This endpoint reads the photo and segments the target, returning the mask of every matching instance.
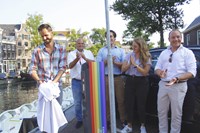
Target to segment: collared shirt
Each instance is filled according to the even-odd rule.
[[[127,54],[125,58],[125,61],[129,62],[127,63],[130,64],[130,56],[132,56],[133,57],[136,64],[142,68],[144,68],[144,67],[140,61],[140,60],[136,58],[136,56],[134,52],[131,52]],[[133,67],[135,66],[131,65],[129,69],[124,73],[129,75],[133,76],[131,75],[140,76],[145,76],[143,75],[137,70],[138,69]],[[148,62],[145,64],[149,65],[153,65],[151,63],[151,59],[149,58]]]
[[[70,71],[70,75],[72,79],[74,79],[72,78],[79,79],[80,81],[81,77],[81,65],[85,63],[86,62],[82,57]],[[76,58],[76,54],[78,51],[76,48],[75,50],[70,52],[67,57],[68,67],[70,63]],[[85,56],[87,58],[91,60],[94,60],[94,57],[91,51],[85,49],[84,48],[83,53]]]
[[[167,74],[166,77],[161,79],[163,81],[170,81],[172,78],[180,76],[180,75],[185,73],[188,72],[192,73],[192,74],[195,78],[196,74],[196,60],[194,55],[192,51],[187,48],[186,48],[181,45],[176,51],[172,54],[171,47],[170,46],[162,52],[161,53],[158,59],[157,63],[155,67],[155,70],[159,69],[162,70],[167,70]],[[171,54],[173,55],[171,57],[172,61],[170,64],[169,59]]]
[[[32,71],[36,70],[38,75],[40,79],[41,80],[45,81],[52,80],[54,79],[59,71],[62,70],[64,71],[66,68],[66,50],[64,46],[60,45],[55,43],[54,45],[54,49],[52,53],[53,54],[50,54],[46,51],[44,43],[43,44],[35,48],[32,54],[31,62],[29,68],[29,74],[32,74]],[[61,83],[61,80],[58,82]]]
[[[124,61],[125,53],[124,49],[120,48],[116,46],[115,46],[110,49],[112,57],[114,56],[116,57],[115,61],[118,62],[122,62]],[[108,47],[106,46],[102,48],[101,48],[98,53],[97,56],[96,60],[99,62],[106,60],[107,60],[108,56]],[[119,75],[120,73],[121,75],[121,69],[117,66],[113,64],[113,74]],[[105,66],[105,73],[107,76],[108,72],[108,66],[109,65]]]

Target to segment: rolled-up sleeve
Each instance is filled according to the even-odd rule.
[[[103,49],[102,51],[102,49],[104,48],[101,48],[98,53],[96,59],[97,62],[99,62],[103,61],[102,54]]]
[[[37,49],[35,49],[32,53],[31,61],[29,65],[29,72],[27,72],[31,75],[34,70],[35,72],[38,68],[37,64],[38,66],[38,60],[37,56],[36,52],[37,54]]]
[[[67,67],[67,59],[65,47],[63,46],[60,50],[61,55],[60,60],[59,66],[59,70],[65,71]]]
[[[188,72],[192,73],[192,74],[195,78],[197,71],[196,59],[194,53],[190,50],[188,50],[185,61],[186,65],[186,68]]]

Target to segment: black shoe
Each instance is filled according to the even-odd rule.
[[[128,124],[126,120],[123,122],[122,123],[123,128],[124,127]]]
[[[110,121],[107,121],[107,130],[110,130]]]
[[[75,128],[77,129],[80,128],[83,124],[83,122],[82,121],[78,121],[76,124]]]

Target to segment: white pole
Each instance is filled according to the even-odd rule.
[[[113,70],[112,56],[110,51],[111,47],[110,42],[110,35],[109,18],[109,13],[108,4],[108,0],[105,0],[105,7],[106,23],[107,38],[108,54],[108,71],[109,87],[109,92],[110,108],[110,115],[111,119],[110,117],[111,123],[111,133],[116,133],[116,121],[115,104],[114,87]],[[106,111],[108,111],[107,109]]]

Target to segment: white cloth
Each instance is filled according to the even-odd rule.
[[[67,123],[66,117],[65,117],[61,107],[57,100],[55,99],[59,96],[60,90],[58,86],[58,83],[53,83],[52,81],[48,81],[41,84],[40,85],[38,89],[39,89],[38,105],[37,114],[37,120],[40,131],[44,131],[48,133],[58,133],[59,127],[60,127],[66,123]]]
[[[73,78],[81,80],[81,65],[85,63],[86,62],[82,57],[70,71],[70,75],[73,80]],[[78,51],[76,48],[75,50],[70,52],[67,57],[67,62],[69,67],[69,65],[76,57],[76,54]],[[85,56],[87,58],[91,60],[94,60],[94,57],[91,51],[85,49],[84,48],[83,53]]]

